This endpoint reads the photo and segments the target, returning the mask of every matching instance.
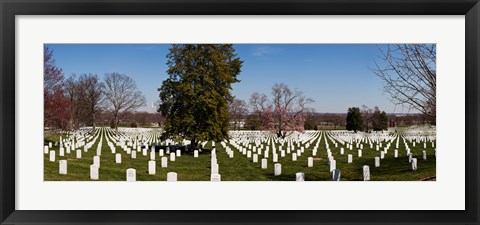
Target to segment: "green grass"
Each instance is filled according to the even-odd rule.
[[[362,180],[362,165],[370,165],[371,181],[415,181],[436,176],[436,159],[434,151],[429,141],[426,148],[427,154],[427,160],[422,159],[423,142],[414,147],[409,143],[413,155],[418,161],[418,169],[413,172],[407,158],[403,140],[400,141],[398,158],[394,158],[393,151],[395,144],[395,140],[378,168],[374,167],[374,157],[380,155],[380,151],[368,148],[370,146],[364,143],[363,156],[359,158],[355,147],[351,151],[339,144],[336,149],[333,143],[328,139],[332,153],[336,161],[336,167],[341,170],[341,181],[355,181]],[[261,169],[261,161],[263,154],[259,158],[258,163],[253,163],[251,158],[247,157],[228,144],[234,152],[234,158],[229,158],[225,150],[220,143],[216,143],[217,160],[222,181],[294,181],[296,172],[304,172],[307,181],[329,181],[333,178],[329,170],[324,136],[321,140],[317,153],[314,157],[314,164],[312,168],[307,167],[307,158],[311,156],[315,140],[295,162],[291,162],[291,155],[287,154],[283,159],[278,152],[279,162],[282,166],[282,175],[274,176],[274,164],[272,160],[272,151],[270,150],[267,169]],[[212,143],[210,142],[205,145],[206,150],[202,151],[197,159],[193,157],[193,152],[182,152],[182,157],[176,157],[176,162],[168,161],[168,168],[161,168],[161,157],[156,153],[156,175],[148,175],[148,168],[149,154],[143,157],[142,152],[137,152],[137,158],[133,159],[118,146],[115,151],[122,154],[122,164],[115,164],[115,155],[111,153],[104,134],[102,146],[102,151],[99,175],[99,181],[125,181],[127,168],[136,168],[136,181],[165,181],[168,172],[177,172],[179,181],[210,181],[210,163]],[[58,152],[58,146],[52,148],[56,153],[56,162],[50,162],[48,153],[44,157],[44,181],[89,181],[90,167],[93,161],[100,138],[96,142],[86,154],[81,146],[82,158],[77,160],[75,150],[61,158]],[[68,162],[68,175],[59,175],[59,161],[65,158]],[[45,145],[50,141],[58,141],[59,135],[45,137]],[[347,154],[353,154],[353,163],[347,163]],[[345,148],[345,155],[340,155],[340,147]],[[111,132],[104,128],[101,132]]]

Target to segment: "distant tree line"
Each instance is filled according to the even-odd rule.
[[[78,76],[74,74],[65,80],[63,72],[60,68],[56,66],[53,55],[53,51],[45,47],[44,50],[44,128],[65,130],[72,129],[77,129],[83,126],[92,126],[95,131],[96,124],[99,120],[98,115],[109,115],[113,124],[113,128],[117,128],[120,121],[131,112],[145,105],[145,98],[142,93],[138,91],[134,80],[126,75],[115,73],[106,73],[102,82],[96,74],[82,74]]]

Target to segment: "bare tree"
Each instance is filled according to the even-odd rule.
[[[436,44],[397,44],[395,45],[389,45],[386,50],[381,50],[382,56],[382,63],[376,62],[376,67],[371,70],[385,82],[384,88],[385,92],[389,94],[392,102],[396,104],[416,109],[426,115],[434,122],[436,118]]]
[[[257,115],[259,120],[260,120],[260,124],[263,124],[265,120],[264,115],[264,113],[266,110],[270,105],[270,104],[266,95],[262,93],[263,94],[261,94],[257,92],[253,92],[249,100],[249,104],[252,110],[252,114],[253,113]]]
[[[83,108],[85,113],[85,119],[89,124],[93,124],[92,125],[94,133],[96,128],[95,123],[96,119],[95,115],[101,108],[104,100],[103,95],[104,86],[103,82],[101,82],[96,74],[84,74],[79,77],[78,84],[84,95],[80,96],[80,103]]]
[[[146,104],[145,96],[139,91],[137,89],[135,81],[129,77],[125,75],[117,73],[107,73],[105,76],[105,96],[109,103],[113,112],[115,126],[118,131],[118,124],[123,114],[127,112],[130,112]]]
[[[65,88],[70,104],[71,120],[70,122],[73,128],[76,129],[82,125],[92,125],[94,133],[96,127],[95,125],[96,119],[95,117],[97,112],[102,109],[103,99],[103,92],[104,86],[103,82],[101,82],[96,74],[83,74],[78,77],[74,74],[68,78],[65,83]]]
[[[242,118],[244,118],[248,111],[246,102],[243,100],[239,100],[241,99],[234,98],[233,101],[229,102],[229,103],[228,107],[231,121],[233,120],[234,125],[233,129],[236,130],[238,130],[238,126]]]

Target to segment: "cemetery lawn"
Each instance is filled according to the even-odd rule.
[[[158,153],[159,148],[156,149],[156,175],[148,175],[148,162],[151,154],[144,156],[141,151],[137,153],[137,158],[133,159],[124,151],[120,147],[116,147],[116,153],[122,153],[122,164],[115,164],[115,154],[112,154],[105,137],[106,132],[114,132],[109,128],[101,128],[96,132],[103,132],[102,149],[100,160],[99,181],[125,181],[127,168],[136,168],[136,181],[166,181],[168,172],[177,172],[178,181],[210,181],[210,170],[211,148],[216,147],[217,161],[219,165],[219,173],[222,181],[295,181],[295,173],[300,172],[305,173],[305,181],[332,181],[332,175],[329,168],[325,141],[328,141],[332,154],[336,161],[336,168],[341,171],[341,181],[358,181],[363,180],[362,165],[369,165],[371,181],[418,181],[431,178],[436,176],[436,162],[435,151],[430,142],[427,142],[427,148],[423,148],[423,142],[417,143],[414,148],[411,142],[406,141],[410,147],[413,157],[418,159],[418,170],[412,171],[402,139],[399,144],[398,153],[398,158],[394,158],[395,140],[392,144],[379,167],[375,167],[374,157],[380,156],[380,151],[375,151],[375,144],[372,149],[368,144],[364,144],[362,157],[357,157],[357,149],[350,150],[340,143],[336,148],[331,140],[325,137],[326,131],[320,131],[322,135],[316,156],[312,156],[313,143],[298,157],[296,161],[292,161],[291,153],[282,157],[278,153],[278,161],[281,165],[281,175],[274,177],[274,165],[271,151],[268,160],[267,169],[261,169],[261,160],[264,155],[258,156],[258,163],[253,163],[252,158],[248,158],[227,142],[227,144],[234,152],[234,157],[230,158],[220,143],[216,143],[212,147],[212,142],[208,142],[198,158],[193,158],[193,151],[183,153],[173,161],[168,160],[168,168],[161,168],[161,158]],[[44,154],[44,181],[90,181],[90,167],[93,163],[93,158],[96,154],[97,146],[101,139],[99,138],[86,153],[81,146],[82,158],[78,159],[74,150],[64,156],[59,156],[59,146],[53,146],[50,150],[56,150],[56,157],[54,162],[49,162],[49,154]],[[64,175],[59,174],[59,162],[62,158],[68,161],[68,173]],[[44,144],[59,142],[60,135],[44,136]],[[314,160],[313,167],[307,167],[307,159],[310,155]],[[353,163],[347,163],[347,154],[353,154]],[[422,154],[424,149],[427,153],[427,159],[423,161]],[[344,148],[345,154],[340,155],[340,148]]]

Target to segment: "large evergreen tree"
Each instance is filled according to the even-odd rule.
[[[372,127],[374,131],[378,131],[387,130],[388,128],[388,118],[385,111],[380,112],[380,110],[376,109],[372,117]]]
[[[350,131],[352,130],[356,133],[359,130],[363,130],[364,123],[363,122],[362,116],[359,108],[357,107],[353,107],[348,109],[346,123],[346,129]]]
[[[191,147],[195,149],[198,142],[211,140],[220,141],[228,138],[229,122],[228,103],[234,99],[230,92],[232,83],[239,82],[237,76],[241,71],[243,61],[236,55],[235,50],[231,44],[176,44],[171,47],[169,52],[167,64],[168,68],[167,73],[170,76],[164,81],[159,89],[161,102],[159,110],[166,118],[164,138],[170,138],[179,137],[191,140]]]

